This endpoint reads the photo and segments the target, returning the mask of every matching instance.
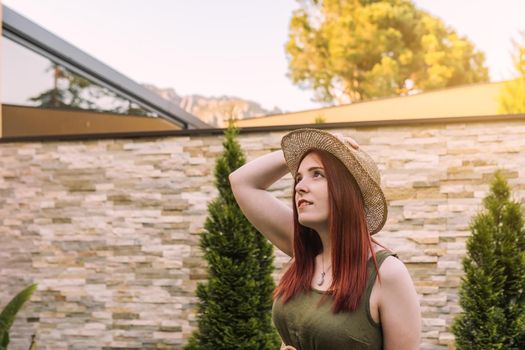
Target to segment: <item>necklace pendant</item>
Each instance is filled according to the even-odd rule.
[[[324,282],[324,280],[325,272],[322,272],[321,275],[321,279],[319,280],[317,284],[319,285],[317,286],[321,286]]]

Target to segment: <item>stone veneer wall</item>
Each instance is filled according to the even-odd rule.
[[[207,205],[218,193],[213,184],[214,160],[222,151],[222,136],[202,135],[80,141],[6,143],[0,145],[0,231],[0,305],[32,281],[39,284],[38,290],[20,314],[12,329],[12,349],[26,349],[35,331],[40,349],[181,349],[195,325],[195,285],[206,278],[206,263],[197,244],[207,212]],[[420,349],[453,349],[453,335],[446,330],[457,309],[457,289],[462,273],[461,258],[465,253],[465,240],[469,235],[468,224],[488,189],[489,177],[497,167],[505,168],[516,197],[524,203],[525,193],[525,119],[496,121],[355,127],[328,130],[350,134],[374,157],[382,172],[382,184],[389,202],[389,218],[383,230],[375,236],[382,243],[397,252],[410,271],[420,297],[423,316],[423,341]],[[280,140],[286,131],[242,133],[239,139],[248,160],[280,148]],[[269,188],[276,196],[291,205],[291,178],[289,174]],[[276,248],[275,281],[279,279],[288,257]]]

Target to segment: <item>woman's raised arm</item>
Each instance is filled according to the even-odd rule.
[[[293,212],[291,208],[270,193],[267,188],[289,172],[287,168],[282,150],[280,150],[266,154],[251,161],[245,164],[230,174],[229,179],[234,196],[241,210],[254,227],[273,243],[278,248],[291,257],[293,256]]]

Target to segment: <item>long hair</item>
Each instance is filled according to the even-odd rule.
[[[364,203],[361,192],[355,180],[342,162],[330,153],[319,149],[312,149],[304,154],[300,161],[308,154],[312,152],[318,155],[325,169],[325,175],[327,180],[329,213],[328,221],[331,246],[331,256],[333,280],[327,291],[319,301],[318,307],[328,295],[333,295],[332,313],[337,313],[341,311],[354,311],[359,306],[361,298],[366,288],[368,251],[371,252],[377,274],[381,283],[375,252],[372,248],[372,242],[386,248],[372,238],[369,234],[365,216]],[[315,268],[315,258],[322,250],[322,241],[316,231],[299,223],[295,199],[297,180],[294,179],[293,193],[292,197],[293,205],[294,232],[293,243],[293,255],[292,262],[283,275],[272,295],[273,300],[282,295],[282,303],[285,303],[298,293],[303,292],[310,292],[311,284]]]

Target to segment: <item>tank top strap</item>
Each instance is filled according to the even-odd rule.
[[[365,296],[367,300],[369,299],[373,286],[377,276],[377,273],[372,257],[369,260],[369,275],[368,277]],[[376,256],[378,267],[378,271],[384,261],[387,257],[392,255],[399,259],[398,254],[391,251],[383,249],[376,252]]]

